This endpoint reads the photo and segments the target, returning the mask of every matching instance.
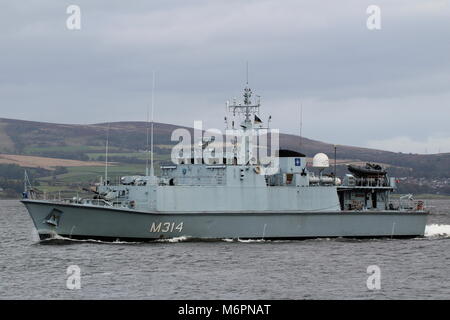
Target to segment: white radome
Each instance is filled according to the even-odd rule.
[[[328,168],[329,166],[329,159],[327,155],[323,153],[317,153],[313,158],[313,167],[318,168]]]

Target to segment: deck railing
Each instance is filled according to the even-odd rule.
[[[425,201],[421,200],[417,200],[413,199],[412,195],[408,193],[408,195],[401,196],[398,200],[392,201],[389,202],[389,208],[391,209],[403,211],[425,211],[426,209],[426,205]]]

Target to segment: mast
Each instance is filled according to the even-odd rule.
[[[243,98],[243,103],[237,103],[234,99],[232,104],[230,105],[227,103],[229,111],[233,113],[232,129],[235,130],[242,131],[244,140],[243,142],[245,150],[242,150],[245,155],[246,161],[250,160],[252,157],[252,151],[249,146],[250,136],[247,136],[247,132],[254,129],[259,131],[260,127],[255,125],[259,125],[263,122],[256,116],[259,114],[260,102],[259,98],[254,104],[251,100],[252,92],[247,83],[244,89]],[[239,129],[235,129],[235,123],[234,118],[237,115],[242,115],[243,117]],[[234,153],[236,157],[236,150]],[[236,143],[234,147],[236,148]],[[228,122],[228,119],[225,121]]]
[[[153,152],[154,132],[154,99],[155,79],[155,73],[153,70],[152,94],[151,107],[151,159],[150,176],[154,177],[154,156]]]
[[[105,150],[105,185],[109,184],[108,183],[108,155],[109,141],[109,137],[110,123],[108,123],[107,132],[107,136]]]
[[[28,195],[28,192],[32,190],[32,186],[26,169],[24,172],[24,197],[28,198],[30,196],[31,198],[31,195]]]
[[[248,60],[246,63],[246,84],[248,87]]]
[[[303,111],[302,104],[300,101],[300,126],[299,131],[300,137],[299,135],[300,140],[299,138],[300,150],[299,150],[301,153],[302,145],[302,129],[303,115]]]
[[[28,189],[27,182],[28,178],[27,176],[27,172],[25,169],[24,174],[24,191],[25,193],[29,190],[26,189]]]
[[[247,123],[251,123],[250,116],[250,111],[249,107],[251,103],[250,99],[252,94],[252,92],[248,85],[248,62],[247,60],[246,67],[246,86],[244,90],[244,95],[245,115],[245,122]]]
[[[336,185],[336,180],[337,174],[336,169],[337,171],[337,146],[338,145],[334,144],[334,185]]]
[[[145,175],[148,176],[149,174],[149,106],[147,106],[147,110],[146,125],[146,164]]]

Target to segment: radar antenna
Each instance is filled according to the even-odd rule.
[[[227,102],[228,111],[233,113],[233,116],[236,116],[236,113],[244,115],[244,120],[241,124],[241,128],[247,129],[252,127],[253,121],[252,116],[259,115],[260,101],[260,96],[257,96],[256,103],[252,103],[251,99],[252,95],[252,91],[248,84],[249,83],[248,78],[248,61],[246,64],[246,84],[244,89],[243,98],[243,104],[235,102],[237,101],[234,98],[232,103]],[[260,118],[254,117],[259,122],[257,123],[261,123]]]

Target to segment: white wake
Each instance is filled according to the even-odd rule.
[[[181,237],[176,237],[164,239],[160,239],[156,240],[156,242],[171,243],[175,243],[188,241],[189,239],[189,237],[185,236],[179,236]]]
[[[432,225],[427,225],[425,229],[425,236],[428,237],[450,237],[450,225],[440,224],[430,224]]]
[[[119,240],[111,241],[105,241],[94,239],[75,239],[61,236],[57,234],[52,234],[52,236],[51,237],[44,240],[40,240],[39,242],[42,243],[46,243],[46,242],[50,243],[59,241],[64,242],[79,242],[84,243],[82,242],[91,243],[114,244],[139,244],[143,242],[120,241]]]

